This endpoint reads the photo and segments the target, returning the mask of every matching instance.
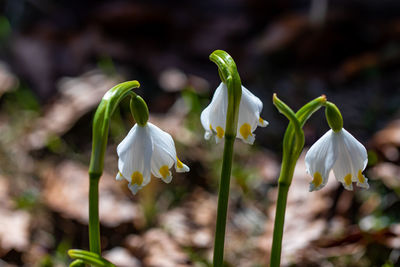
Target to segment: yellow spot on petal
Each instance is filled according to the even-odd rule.
[[[133,184],[136,184],[140,186],[143,182],[143,177],[141,173],[137,171],[133,173],[131,177],[132,182],[131,180],[132,185]]]
[[[167,165],[163,165],[159,170],[159,171],[161,175],[164,179],[168,176],[169,176],[170,172],[169,171],[169,167]]]
[[[224,131],[222,127],[218,126],[216,127],[217,135],[220,139],[221,138],[224,136]]]
[[[360,183],[363,184],[365,181],[365,177],[363,175],[361,170],[358,171],[358,176],[357,176]]]
[[[264,122],[264,121],[260,116],[259,119],[260,124],[263,124]]]
[[[352,176],[350,173],[348,174],[344,177],[344,181],[347,186],[351,185],[352,181]]]
[[[180,158],[176,157],[177,163],[176,164],[177,168],[182,169],[183,167],[183,163],[178,159]]]
[[[246,123],[244,123],[240,128],[240,133],[245,140],[247,140],[248,136],[252,136],[251,129],[251,128],[250,124]]]
[[[322,175],[318,172],[315,172],[312,183],[313,183],[315,187],[317,187],[321,185],[323,181]]]
[[[209,127],[211,131],[213,130],[212,127],[211,123],[209,126]]]

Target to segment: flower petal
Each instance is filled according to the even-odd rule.
[[[334,134],[337,141],[338,153],[338,157],[333,169],[336,179],[342,183],[344,187],[348,190],[353,190],[352,182],[357,182],[357,185],[363,188],[369,188],[368,179],[363,176],[362,172],[365,168],[367,164],[368,160],[367,156],[367,152],[364,146],[348,132],[344,129]]]
[[[262,119],[260,115],[263,105],[260,99],[254,95],[242,85],[242,95],[239,108],[239,112],[237,132],[237,137],[252,145],[255,139],[254,130],[259,126],[264,127],[268,126],[268,122]],[[221,83],[215,92],[211,102],[201,114],[201,122],[206,132],[204,137],[207,141],[212,135],[216,135],[216,143],[219,143],[223,139],[225,132],[226,118],[228,103],[228,90],[226,84]]]
[[[310,191],[318,190],[325,186],[328,180],[330,170],[332,169],[337,158],[337,151],[334,138],[333,137],[334,131],[330,130],[326,133],[314,144],[312,146],[307,153],[305,158],[306,168],[307,172],[314,178],[312,182],[310,182]]]
[[[202,125],[205,130],[204,138],[207,140],[209,140],[213,134],[212,131],[212,127],[209,126],[211,125],[209,121],[210,111],[211,108],[210,107],[211,104],[205,108],[202,112],[200,117]]]
[[[176,159],[176,153],[174,141],[170,135],[151,123],[148,123],[149,130],[152,140],[154,149],[153,154],[151,160],[151,171],[153,175],[157,177],[162,179],[165,183],[170,183],[172,179],[172,174],[170,170],[174,163]]]
[[[261,127],[265,127],[269,125],[268,121],[265,120],[260,117],[259,118],[257,125]]]
[[[132,128],[128,134],[118,146],[117,151],[119,157],[118,166],[119,171],[130,183],[129,187],[134,194],[141,188],[150,182],[150,162],[153,151],[153,145],[149,134],[147,125],[143,127],[136,124]]]
[[[177,172],[189,172],[190,170],[190,168],[186,165],[180,161],[178,157],[176,157],[176,163],[175,168]]]
[[[268,122],[264,120],[260,117],[260,113],[262,110],[263,105],[260,99],[254,95],[247,89],[242,85],[242,95],[240,103],[238,123],[237,136],[239,138],[246,142],[252,145],[255,139],[255,134],[253,133],[258,126],[264,127],[268,125]]]
[[[213,98],[211,102],[201,114],[201,121],[202,125],[206,132],[204,137],[208,140],[212,135],[216,135],[216,142],[218,143],[224,136],[224,131],[226,123],[226,118],[228,102],[227,88],[225,84],[221,83],[216,90],[214,94]]]
[[[120,181],[124,179],[129,180],[124,177],[123,176],[121,173],[121,172],[118,171],[116,178],[117,181]]]

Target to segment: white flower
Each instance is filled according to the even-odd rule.
[[[264,127],[268,126],[268,122],[262,119],[260,115],[263,105],[260,99],[254,95],[242,85],[242,93],[239,110],[237,133],[237,137],[252,145],[255,139],[255,134],[253,133],[258,126]],[[206,132],[204,137],[207,141],[211,136],[216,135],[216,143],[223,139],[226,122],[226,118],[228,103],[228,91],[227,86],[223,83],[221,83],[216,90],[211,102],[204,110],[201,115],[201,122]]]
[[[179,160],[176,154],[175,145],[171,136],[156,126],[148,122],[144,127],[137,124],[133,126],[129,133],[117,147],[117,152],[119,157],[118,166],[119,171],[116,177],[117,180],[126,179],[129,183],[128,187],[134,195],[139,190],[150,182],[150,173],[167,183],[171,183],[172,177],[170,169],[174,163],[177,172],[188,172],[190,168]]]
[[[366,148],[343,128],[339,132],[335,132],[332,130],[329,131],[318,140],[310,149],[307,153],[305,159],[307,171],[309,174],[313,176],[313,180],[310,184],[310,191],[318,190],[325,186],[327,182],[330,170],[332,169],[337,180],[342,183],[345,189],[349,190],[353,190],[352,182],[357,182],[357,186],[367,189],[369,188],[368,179],[362,174],[368,162]]]

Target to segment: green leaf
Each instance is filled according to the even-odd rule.
[[[83,250],[76,249],[72,249],[68,251],[68,255],[73,259],[80,260],[85,263],[99,267],[115,267],[115,265],[103,258],[99,255],[95,253]],[[78,264],[79,262],[74,261],[73,263]],[[83,266],[81,265],[72,265],[75,266]]]

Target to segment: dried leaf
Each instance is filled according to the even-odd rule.
[[[49,207],[66,217],[75,219],[83,223],[87,223],[88,219],[88,187],[89,181],[87,167],[71,161],[65,161],[54,168],[49,168],[44,172],[43,177],[45,183],[43,191],[44,200]],[[130,200],[112,176],[103,174],[100,181],[99,190],[99,214],[101,222],[109,227],[113,227],[126,222],[132,222],[138,226],[143,225],[144,220],[143,213],[139,206]]]
[[[59,88],[60,94],[56,99],[56,101],[45,109],[45,114],[37,121],[32,124],[36,127],[23,139],[23,146],[28,150],[39,149],[46,145],[50,137],[57,135],[61,135],[70,129],[78,119],[88,112],[94,109],[99,103],[101,99],[107,91],[118,83],[121,79],[118,77],[111,78],[97,71],[93,71],[76,78],[64,78],[59,83]]]

